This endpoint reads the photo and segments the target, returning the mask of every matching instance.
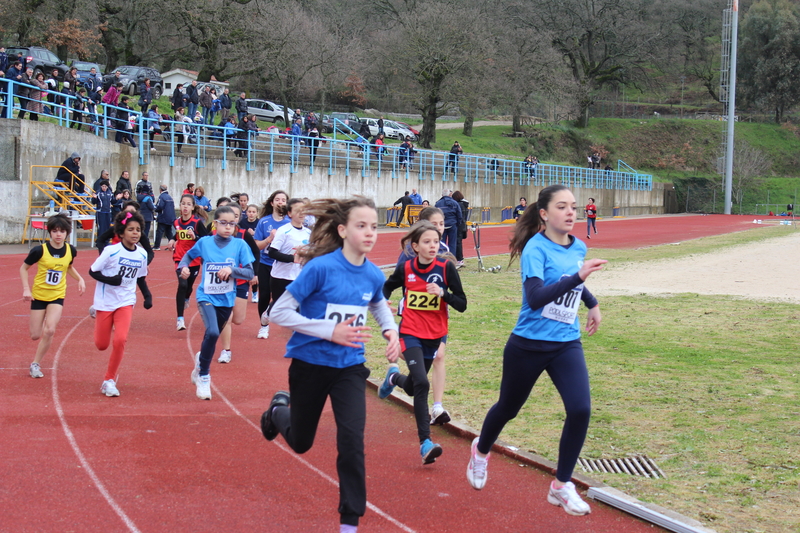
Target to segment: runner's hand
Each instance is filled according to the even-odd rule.
[[[600,259],[590,259],[585,261],[583,265],[580,269],[578,274],[580,278],[584,281],[588,278],[591,273],[601,270],[608,261]]]
[[[362,344],[355,343],[364,343],[373,337],[368,331],[372,329],[367,326],[350,326],[358,318],[357,314],[344,321],[339,323],[335,326],[331,341],[337,344],[349,347],[357,348],[361,348]]]
[[[385,353],[387,359],[391,364],[397,361],[401,353],[398,331],[394,330],[387,330],[383,335],[387,342]]]
[[[593,308],[589,310],[587,318],[586,329],[587,335],[590,336],[597,332],[600,326],[602,319],[600,310],[598,305]]]

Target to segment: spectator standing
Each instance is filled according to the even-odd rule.
[[[149,237],[152,224],[155,218],[155,212],[156,208],[152,196],[144,192],[138,193],[137,191],[137,201],[140,205],[139,213],[140,213],[144,221],[144,226],[142,229],[142,235]]]
[[[153,187],[150,181],[149,183],[149,173],[143,170],[141,179],[137,182],[136,187],[136,192],[137,196],[140,194],[146,194],[152,198],[150,199],[155,199]]]
[[[60,107],[55,107],[62,104],[61,97],[57,94],[60,90],[58,78],[59,74],[58,68],[53,70],[50,76],[46,81],[49,93],[47,99],[52,105],[52,114],[61,118],[65,114]]]
[[[519,205],[514,208],[514,214],[513,212],[514,219],[518,221],[524,212],[526,208],[527,204],[527,200],[524,196],[519,199]]]
[[[182,152],[182,147],[185,141],[184,111],[184,107],[178,107],[175,113],[174,120],[177,124],[173,124],[173,129],[177,146],[176,150],[177,154]]]
[[[32,80],[31,77],[33,73],[32,69],[26,69],[19,80],[22,85],[19,86],[18,94],[20,105],[20,111],[18,115],[18,119],[24,119],[26,112],[30,105],[30,93],[32,88],[31,84]]]
[[[312,166],[314,165],[317,152],[322,136],[314,124],[307,133],[310,153],[310,163]]]
[[[98,92],[102,87],[102,78],[97,72],[96,67],[91,67],[88,75],[84,84],[84,88],[86,89],[88,97],[92,97],[93,94]]]
[[[194,195],[195,185],[196,184],[189,182],[186,187],[182,194],[185,195],[187,194]]]
[[[212,100],[212,104],[207,121],[207,125],[208,124],[213,126],[215,117],[217,113],[221,110],[220,100],[217,95],[216,91],[213,87],[210,92]]]
[[[173,111],[177,111],[178,108],[182,108],[186,107],[186,97],[183,90],[183,84],[178,84],[174,90],[171,100],[171,104]]]
[[[70,124],[70,128],[75,128],[81,130],[83,122],[83,113],[86,107],[86,90],[82,87],[78,89],[78,90],[74,100],[72,103],[72,123]],[[92,131],[90,127],[88,131]]]
[[[123,144],[126,139],[134,149],[137,146],[133,137],[133,125],[130,120],[129,112],[131,109],[128,105],[129,96],[122,96],[121,101],[118,106],[116,120],[116,128],[117,130],[115,138],[116,142]]]
[[[103,97],[101,102],[109,106],[117,106],[123,85],[120,82],[115,85],[111,86]],[[116,110],[114,107],[106,109],[106,116],[110,118],[116,118]]]
[[[451,251],[456,249],[457,245],[456,240],[462,217],[461,206],[451,196],[453,191],[445,188],[440,199],[436,203],[434,206],[442,210],[445,220],[445,228],[442,239]]]
[[[151,80],[147,77],[139,88],[140,92],[140,97],[138,103],[141,110],[142,116],[147,116],[149,107],[152,103],[153,97],[153,90],[151,86]]]
[[[205,195],[205,189],[201,186],[197,186],[194,191],[195,201],[196,205],[202,208],[205,212],[209,212],[211,209],[211,203],[209,199]]]
[[[414,204],[413,200],[409,197],[409,191],[405,191],[403,196],[394,202],[393,205],[394,206],[401,204],[401,213],[398,221],[398,225],[404,221],[408,221],[407,211],[407,207]]]
[[[156,151],[154,144],[154,137],[156,133],[164,135],[161,126],[161,116],[157,105],[153,105],[147,114],[147,119],[146,124],[149,135],[150,151]]]
[[[292,164],[297,164],[299,155],[300,146],[302,142],[302,118],[295,118],[294,123],[291,130],[292,140]],[[297,114],[294,115],[297,117]]]
[[[109,186],[109,191],[111,191],[110,181],[109,177],[109,173],[107,170],[103,169],[100,176],[94,183],[91,190],[95,192],[99,191],[101,186],[103,182],[107,183]],[[109,220],[109,228],[111,222]],[[114,194],[112,191],[112,195]]]
[[[379,162],[382,160],[382,156],[385,151],[384,142],[384,133],[379,133],[374,141],[376,158]]]
[[[85,189],[85,176],[80,171],[80,165],[81,157],[77,152],[73,152],[61,165],[56,176],[56,181],[68,183],[71,190],[77,194],[83,194]]]
[[[120,84],[122,80],[121,75],[121,71],[117,70],[114,74],[114,77],[110,78],[108,82],[104,83],[103,90],[107,93],[111,88]]]
[[[187,116],[188,116],[193,118],[197,110],[200,95],[197,86],[197,81],[193,79],[189,86],[186,87],[186,95],[188,106],[188,111]]]
[[[15,61],[5,72],[5,78],[21,84],[24,74],[24,70],[20,61]],[[23,87],[17,84],[14,87],[14,92],[18,97],[21,108],[24,108],[24,101],[22,93]],[[13,111],[13,97],[11,97],[7,103],[9,109]]]
[[[230,94],[229,88],[226,87],[223,91],[219,98],[220,104],[220,120],[219,125],[226,125],[228,121],[233,103],[231,99]]]
[[[237,122],[241,122],[244,117],[247,113],[247,107],[246,93],[242,92],[237,100],[236,99],[235,107],[237,114]]]
[[[42,96],[47,89],[47,85],[44,79],[44,74],[39,71],[31,81],[31,85],[35,87],[29,90],[29,100],[28,110],[30,114],[30,120],[37,121],[39,120],[39,114],[43,113]]]
[[[0,71],[4,72],[7,70],[8,66],[8,56],[6,52],[5,47],[0,46]]]
[[[409,196],[411,199],[414,205],[421,205],[422,203],[422,199],[421,195],[419,195],[416,188],[412,188],[411,193]]]
[[[114,200],[114,196],[110,189],[109,182],[106,180],[100,182],[99,190],[92,194],[92,202],[96,207],[96,213],[97,235],[101,235],[111,227],[112,218],[112,204]]]
[[[133,188],[129,176],[129,171],[125,170],[127,171],[123,171],[118,179],[115,190],[115,194],[119,194],[126,190],[133,192]]]
[[[455,254],[457,261],[457,267],[460,268],[464,266],[464,259],[462,246],[462,242],[467,236],[467,222],[469,211],[469,202],[465,200],[463,193],[459,191],[454,191],[451,198],[458,203],[461,211],[461,219],[458,226],[458,230],[456,240],[456,245]]]
[[[451,170],[453,174],[456,174],[458,170],[458,164],[460,155],[464,152],[458,141],[455,141],[449,152],[448,157],[447,165],[445,171]]]
[[[377,123],[378,129],[378,134],[385,134],[384,127],[384,117],[382,116],[378,119]]]
[[[5,105],[6,103],[5,96],[8,92],[8,82],[5,77],[5,71],[0,68],[0,118],[6,118],[6,109]]]
[[[210,90],[211,89],[210,85],[206,84],[203,88],[198,97],[198,102],[202,109],[202,116],[204,124],[212,124],[209,118],[213,104],[213,99]]]
[[[400,146],[397,153],[398,159],[398,164],[401,170],[406,170],[407,166],[408,159],[410,146],[408,141],[404,139]]]
[[[173,226],[176,218],[174,201],[169,192],[166,184],[160,185],[160,194],[156,204],[155,210],[157,214],[156,222],[157,226],[154,243],[154,250],[160,250],[161,238],[166,235],[168,241],[173,240]]]

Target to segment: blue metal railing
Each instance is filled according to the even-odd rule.
[[[310,176],[325,172],[328,176],[343,168],[347,177],[358,172],[361,177],[426,180],[459,183],[477,183],[543,187],[555,184],[563,184],[572,188],[587,188],[633,190],[652,190],[652,176],[638,173],[620,160],[617,171],[539,163],[531,168],[522,161],[475,155],[462,154],[453,159],[449,152],[421,149],[401,150],[398,145],[381,145],[371,144],[338,119],[334,119],[334,133],[329,139],[290,135],[272,126],[265,131],[249,132],[216,125],[162,119],[157,122],[134,110],[103,104],[96,107],[94,115],[83,110],[83,117],[92,116],[90,128],[93,133],[108,139],[132,135],[137,145],[140,164],[148,164],[151,154],[168,155],[170,166],[175,166],[175,158],[182,155],[195,158],[195,167],[204,168],[209,159],[221,160],[221,169],[226,169],[231,159],[245,161],[247,171],[273,171],[276,163],[289,164],[291,173],[308,172]],[[62,103],[41,102],[49,108],[44,114],[55,118],[59,124],[68,127],[75,124],[72,117],[75,96],[44,91],[64,99]],[[0,95],[5,99],[0,116],[13,119],[14,100],[28,102],[30,98],[14,94],[20,84],[11,80],[0,81]],[[135,130],[129,130],[113,117],[117,110],[123,110],[135,117]],[[619,171],[623,166],[631,171]]]

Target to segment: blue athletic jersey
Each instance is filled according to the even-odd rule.
[[[254,239],[258,241],[268,238],[273,229],[277,229],[290,222],[289,217],[285,217],[280,221],[275,220],[272,215],[268,215],[259,219],[254,235]],[[260,251],[260,263],[271,266],[275,260],[268,256],[268,251],[269,245]]]
[[[286,289],[299,303],[298,313],[309,319],[328,319],[338,323],[355,315],[359,316],[352,325],[365,325],[369,304],[385,302],[382,292],[385,277],[379,268],[367,260],[360,266],[350,264],[339,249],[331,253],[313,259],[305,265],[297,278]],[[365,363],[363,343],[359,348],[347,347],[316,337],[294,332],[289,340],[285,357],[296,358],[311,364],[337,368],[342,368]]]
[[[542,233],[538,233],[527,242],[520,257],[521,275],[523,284],[527,278],[536,277],[542,279],[545,287],[557,283],[562,277],[575,275],[583,264],[587,249],[584,243],[577,238],[567,247],[554,243]],[[564,307],[566,301],[571,308],[576,310],[580,304],[580,297],[583,286],[582,284],[566,294],[564,299],[560,298],[542,308],[533,310],[529,307],[524,290],[522,296],[522,304],[518,320],[512,333],[528,339],[561,342],[572,341],[580,338],[580,326],[577,314],[571,324],[543,316],[543,310],[547,311],[548,306],[558,312],[558,306]]]
[[[227,281],[222,281],[216,276],[216,272],[227,266],[233,268],[253,263],[255,259],[250,248],[243,239],[231,238],[229,243],[223,248],[219,248],[215,242],[215,236],[205,236],[198,240],[195,244],[187,253],[191,260],[199,256],[202,260],[202,265],[200,283],[195,295],[198,302],[205,301],[216,307],[233,307],[235,303],[236,291],[235,279],[229,277]]]

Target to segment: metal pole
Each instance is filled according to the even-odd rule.
[[[681,119],[685,118],[684,117],[684,83],[686,78],[685,76],[681,76],[681,109],[680,111],[681,115]]]
[[[733,169],[734,137],[735,101],[738,39],[738,0],[732,0],[732,30],[729,84],[730,84],[728,104],[727,143],[725,177],[724,214],[731,214],[732,179]]]

